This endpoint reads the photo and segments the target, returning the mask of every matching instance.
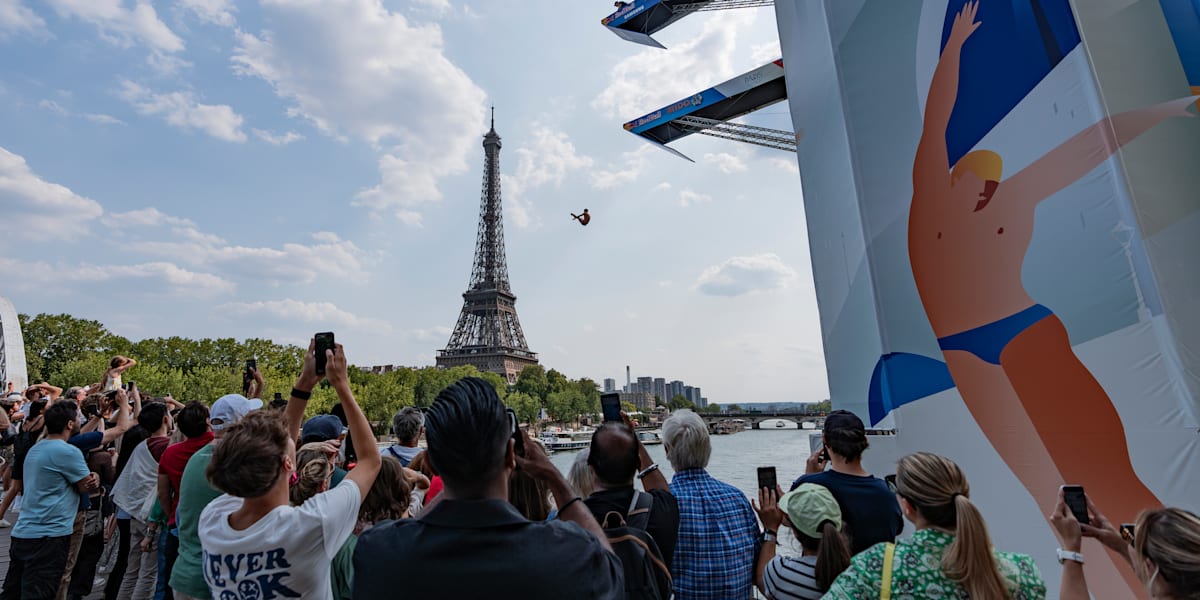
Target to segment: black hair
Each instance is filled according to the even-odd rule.
[[[836,419],[827,418],[825,427],[823,431],[823,443],[829,447],[833,452],[843,457],[849,462],[857,460],[869,446],[862,421],[855,414],[842,410],[833,412],[829,416],[839,415]],[[838,424],[831,427],[831,421]]]
[[[137,446],[150,437],[152,431],[148,431],[141,423],[147,407],[143,407],[143,410],[139,417],[139,423],[124,433],[121,439],[119,452],[117,458],[115,473],[115,477],[119,478]],[[154,427],[156,431],[161,424],[161,418],[159,424]]]
[[[426,436],[430,461],[435,469],[442,477],[447,487],[466,494],[477,492],[492,482],[503,471],[508,441],[512,435],[511,425],[504,406],[491,383],[479,378],[467,377],[440,391],[426,415]]]
[[[177,423],[181,432],[188,438],[194,438],[204,434],[208,429],[208,424],[209,410],[207,406],[197,401],[192,401],[185,406],[180,412],[177,418]]]
[[[55,404],[46,409],[44,419],[45,428],[49,434],[61,434],[66,428],[69,422],[77,420],[78,410],[74,403],[63,401]]]
[[[41,415],[46,408],[48,403],[46,400],[39,399],[31,402],[28,417],[31,420]]]
[[[613,422],[605,422],[593,434],[587,462],[593,468],[598,479],[603,483],[610,486],[622,486],[631,484],[639,466],[638,438],[633,429],[623,423]]]
[[[144,405],[137,419],[137,423],[146,430],[148,435],[153,433],[162,427],[164,417],[169,413],[166,404],[159,402],[152,402]]]

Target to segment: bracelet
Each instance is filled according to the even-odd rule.
[[[291,391],[291,396],[298,399],[308,401],[311,397],[311,391],[304,391],[297,388],[293,387]]]
[[[640,471],[637,475],[638,480],[642,479],[651,473],[658,470],[659,466],[655,463],[649,466],[645,469]]]
[[[558,516],[560,519],[568,507],[570,507],[573,503],[582,501],[582,497],[576,496],[570,500],[558,509]]]

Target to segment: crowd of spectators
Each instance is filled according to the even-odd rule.
[[[964,472],[949,458],[925,452],[900,458],[894,476],[878,478],[861,463],[869,445],[863,422],[850,412],[835,411],[825,418],[822,443],[790,490],[763,487],[753,500],[706,470],[713,450],[706,422],[690,410],[675,410],[662,425],[663,448],[674,474],[669,481],[645,448],[628,416],[599,426],[564,478],[539,442],[527,434],[487,380],[466,377],[444,389],[426,411],[405,407],[392,418],[393,445],[379,450],[371,425],[354,398],[341,345],[327,351],[322,377],[311,344],[288,400],[264,406],[262,377],[250,371],[248,391],[220,396],[211,405],[150,396],[122,378],[137,361],[115,356],[97,384],[65,390],[45,383],[7,392],[0,405],[0,469],[5,491],[0,514],[20,513],[12,527],[8,569],[0,599],[79,599],[92,593],[107,544],[114,556],[102,591],[106,600],[174,599],[261,600],[272,598],[369,599],[398,595],[431,598],[511,598],[746,599],[758,592],[770,599],[933,598],[1044,599],[1047,586],[1030,556],[996,550]],[[1082,537],[1093,537],[1128,563],[1151,598],[1200,599],[1200,517],[1182,509],[1150,507],[1128,531],[1119,530],[1087,499],[1088,521],[1082,524],[1061,495],[1050,521],[1063,544],[1061,599],[1089,598],[1080,552]],[[340,400],[334,412],[305,419],[312,389],[325,380]],[[798,543],[794,553],[779,550],[779,532],[786,529]],[[900,539],[907,520],[912,534]]]

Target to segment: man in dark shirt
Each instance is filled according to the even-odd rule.
[[[354,555],[353,598],[365,600],[395,596],[400,589],[406,598],[482,598],[517,597],[528,600],[568,598],[615,599],[624,598],[623,569],[598,524],[537,443],[524,443],[525,457],[516,455],[514,434],[522,435],[490,382],[477,378],[465,378],[440,392],[425,418],[429,459],[445,483],[437,502],[425,510],[419,518],[380,523],[360,535]],[[559,508],[558,520],[530,523],[507,502],[509,474],[518,468],[547,484]]]
[[[633,500],[635,475],[640,476],[644,488],[653,498],[646,531],[658,546],[665,564],[671,564],[677,539],[679,520],[678,503],[669,490],[668,482],[649,456],[632,427],[626,423],[608,423],[600,426],[593,435],[588,459],[593,475],[594,494],[583,500],[601,526],[608,513],[615,512],[628,522],[627,513]]]
[[[886,482],[867,473],[862,466],[862,455],[869,445],[862,420],[850,411],[840,410],[831,412],[826,418],[823,433],[824,451],[815,453],[807,460],[806,473],[794,482],[791,489],[796,489],[801,483],[813,483],[827,487],[837,501],[842,512],[846,530],[850,538],[851,553],[856,554],[880,542],[893,542],[903,529],[903,517],[894,493],[887,487]],[[825,471],[827,462],[833,467]]]

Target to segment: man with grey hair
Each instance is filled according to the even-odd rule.
[[[753,593],[754,565],[761,540],[756,516],[746,496],[733,486],[715,479],[705,471],[712,451],[707,424],[692,410],[677,410],[664,422],[662,430],[666,454],[675,472],[669,488],[679,506],[679,525],[677,542],[671,568],[677,600],[713,599],[749,599]],[[761,535],[774,539],[775,532],[767,531]]]
[[[388,454],[399,460],[404,467],[408,467],[411,461],[422,451],[418,446],[418,442],[424,431],[424,414],[416,407],[405,407],[394,415],[392,431],[397,439],[397,443],[386,450]]]

